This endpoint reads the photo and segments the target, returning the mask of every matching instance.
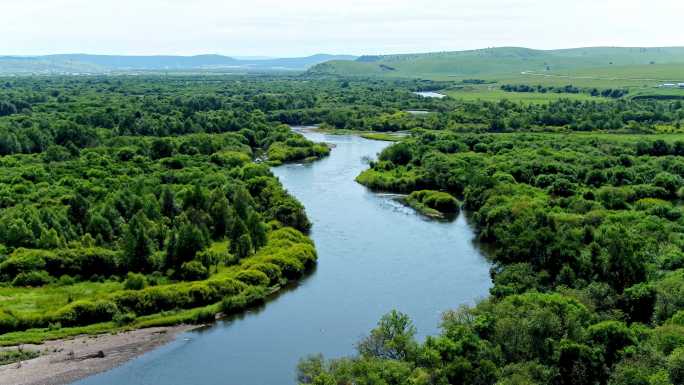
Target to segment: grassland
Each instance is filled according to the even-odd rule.
[[[502,99],[525,103],[547,103],[562,98],[574,100],[596,100],[598,101],[606,99],[599,97],[592,97],[591,95],[582,93],[577,94],[559,93],[516,92],[508,92],[501,90],[497,84],[491,84],[487,85],[468,86],[450,89],[442,92],[448,96],[460,99],[472,101],[476,100],[489,101],[497,101]]]
[[[684,97],[684,90],[658,88],[659,84],[684,82],[684,48],[588,48],[565,50],[541,51],[522,48],[495,48],[470,51],[364,57],[354,61],[333,61],[321,64],[311,69],[309,73],[316,74],[361,77],[417,78],[458,83],[468,79],[481,79],[494,84],[471,86],[449,91],[449,95],[469,100],[487,100],[494,101],[504,99],[534,103],[542,103],[562,97],[586,101],[589,95],[547,94],[526,94],[520,95],[502,92],[496,89],[501,84],[520,84],[550,86],[560,86],[571,85],[582,88],[615,89],[628,89],[630,96],[648,96],[659,95]]]

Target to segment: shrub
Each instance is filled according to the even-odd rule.
[[[58,310],[54,315],[53,319],[65,326],[78,326],[110,321],[119,311],[117,306],[114,302],[106,300],[92,301],[83,300],[74,302]]]
[[[454,213],[459,211],[459,202],[452,196],[448,193],[430,190],[422,190],[413,192],[409,196],[409,198],[417,201],[432,209],[445,213]]]
[[[0,264],[0,274],[8,280],[17,275],[24,272],[39,270],[44,270],[46,266],[45,255],[54,255],[53,253],[41,250],[38,250],[19,248],[12,253],[7,259]]]
[[[276,265],[272,263],[256,263],[249,266],[250,269],[262,272],[269,278],[269,283],[274,284],[278,283],[282,275],[282,270]]]
[[[653,316],[654,308],[656,300],[656,290],[651,284],[642,283],[629,287],[624,291],[621,303],[623,311],[624,311],[631,321],[646,323],[650,322]]]
[[[45,271],[31,271],[27,272],[24,272],[17,275],[12,282],[12,286],[22,286],[37,287],[42,286],[49,283],[51,279],[50,275]]]
[[[253,304],[259,303],[265,299],[268,293],[266,288],[262,287],[250,286],[238,295],[228,296],[223,299],[221,303],[221,309],[226,315],[240,311]]]
[[[283,273],[283,276],[289,279],[295,279],[299,277],[304,273],[305,269],[304,264],[295,258],[283,256],[274,256],[265,259],[266,262],[272,263],[276,265],[280,268]]]
[[[184,280],[194,281],[199,280],[206,279],[209,274],[207,269],[200,261],[194,260],[187,262],[183,263],[181,267],[181,275]]]
[[[264,273],[260,271],[256,270],[243,270],[236,275],[236,279],[240,281],[249,285],[256,286],[267,286],[270,281],[269,277]]]
[[[67,286],[72,285],[76,283],[76,279],[70,276],[65,274],[65,275],[60,276],[58,280],[58,284],[61,286]]]
[[[670,381],[674,384],[684,384],[684,347],[680,347],[672,352],[672,353],[668,358],[668,369]]]
[[[121,312],[116,314],[113,318],[113,322],[119,326],[122,326],[130,324],[136,320],[136,316],[135,313],[129,312]]]
[[[127,290],[140,290],[146,287],[147,283],[146,277],[142,274],[129,272],[125,281],[124,282],[124,288]]]
[[[19,323],[16,317],[12,314],[2,310],[0,310],[0,334],[8,333],[17,329]]]
[[[123,291],[115,293],[112,298],[119,308],[134,312],[139,315],[147,315],[175,309],[187,309],[216,303],[226,296],[230,296],[240,293],[246,288],[245,284],[233,279],[228,278],[188,283],[182,283],[171,285],[150,287],[136,291]]]

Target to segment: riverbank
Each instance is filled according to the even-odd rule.
[[[23,345],[21,349],[42,352],[39,357],[29,360],[0,366],[0,385],[58,385],[67,384],[98,373],[109,370],[143,354],[174,340],[178,334],[200,327],[202,325],[180,325],[169,327],[157,327],[110,334],[80,336],[66,340],[55,340],[35,345]]]

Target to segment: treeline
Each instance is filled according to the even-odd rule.
[[[472,213],[479,240],[491,245],[493,284],[491,297],[475,306],[444,313],[442,333],[419,343],[409,319],[398,313],[388,314],[358,347],[358,356],[328,362],[318,355],[302,361],[299,368],[299,382],[309,384],[362,383],[425,384],[541,384],[575,385],[680,384],[684,379],[684,257],[684,218],[679,202],[684,193],[684,161],[672,153],[682,145],[620,136],[580,136],[551,134],[461,135],[450,133],[417,132],[412,138],[387,148],[370,168],[357,179],[368,187],[404,193],[426,189],[440,190],[462,198],[464,207]]]
[[[106,144],[109,139],[122,136],[147,136],[164,137],[203,133],[209,134],[235,132],[246,138],[250,147],[267,149],[273,137],[273,129],[279,122],[268,120],[263,111],[281,108],[313,108],[313,98],[291,94],[272,97],[262,91],[263,84],[253,80],[242,83],[238,80],[226,83],[200,77],[194,78],[165,79],[154,77],[143,79],[111,78],[51,78],[39,80],[23,78],[8,82],[0,91],[0,100],[7,99],[4,104],[15,105],[17,100],[29,100],[23,108],[7,107],[11,113],[0,120],[0,155],[44,152],[51,144],[80,149]],[[276,92],[279,86],[275,84],[270,91]]]
[[[325,98],[320,98],[314,108],[276,110],[267,112],[270,118],[288,124],[323,124],[330,128],[386,132],[416,129],[456,130],[463,132],[519,132],[542,131],[601,131],[650,133],[658,131],[658,126],[668,126],[680,130],[684,115],[681,101],[635,100],[626,99],[586,101],[563,99],[541,104],[527,104],[504,100],[496,102],[482,101],[468,101],[451,98],[425,98],[417,96],[398,86],[374,89],[358,87],[352,83],[340,96],[334,89],[324,91]],[[411,110],[424,110],[432,114],[415,115],[405,112]]]
[[[584,93],[596,97],[602,97],[618,99],[629,94],[628,89],[614,89],[608,88],[604,89],[592,88],[581,88],[570,85],[562,86],[563,87],[557,86],[527,85],[521,84],[517,85],[505,84],[500,87],[503,91],[510,92],[535,93],[555,93],[562,94],[560,93],[575,94]]]
[[[277,124],[324,124],[332,128],[383,131],[409,130],[414,128],[453,129],[468,132],[558,131],[563,130],[586,131],[601,130],[643,132],[655,131],[657,126],[668,125],[677,129],[684,117],[681,101],[638,100],[573,101],[560,100],[545,104],[527,104],[511,102],[466,101],[453,98],[425,98],[414,95],[412,91],[450,88],[457,83],[416,80],[336,80],[299,77],[189,77],[178,76],[169,78],[50,78],[39,81],[28,78],[12,79],[0,88],[0,101],[14,105],[9,115],[0,118],[0,154],[44,152],[52,143],[66,147],[86,148],[99,145],[116,136],[176,136],[197,133],[243,132],[253,147],[263,147],[267,131]],[[434,112],[427,115],[406,115],[408,110],[422,110]],[[621,90],[595,90],[608,96]],[[561,87],[553,90],[577,91],[574,87]]]

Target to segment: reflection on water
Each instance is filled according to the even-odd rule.
[[[298,284],[273,296],[267,304],[253,309],[242,315],[221,321],[204,329],[184,334],[174,342],[112,370],[78,382],[82,385],[176,385],[197,384],[220,385],[257,385],[294,384],[294,371],[299,358],[319,351],[330,358],[353,354],[355,343],[373,327],[382,315],[393,309],[408,313],[415,322],[420,337],[438,332],[441,311],[471,303],[486,295],[491,284],[488,272],[489,265],[473,243],[474,235],[463,214],[452,221],[431,221],[397,201],[396,195],[371,193],[353,179],[368,166],[363,157],[373,157],[389,143],[352,137],[307,132],[311,140],[331,142],[336,145],[329,158],[313,163],[285,165],[273,170],[287,189],[303,203],[313,224],[312,234],[319,254],[318,269]]]

